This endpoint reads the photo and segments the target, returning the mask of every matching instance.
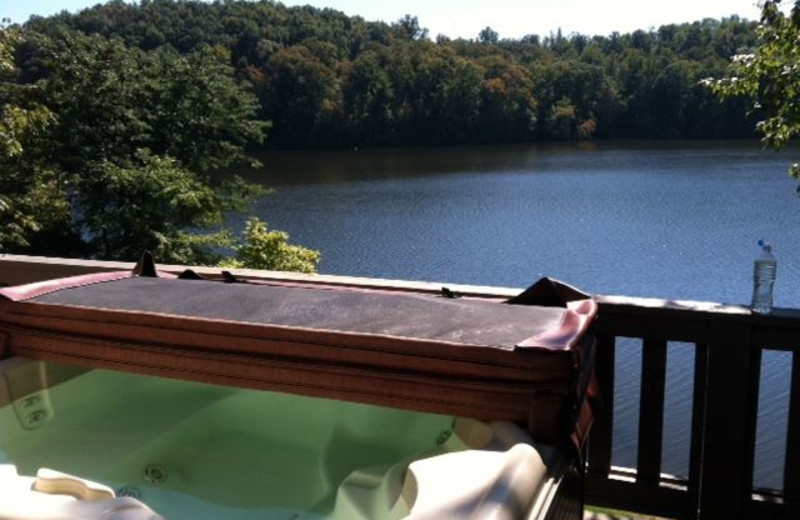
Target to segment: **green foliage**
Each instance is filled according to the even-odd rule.
[[[389,72],[384,64],[385,56],[381,53],[371,50],[362,53],[353,61],[343,65],[342,94],[343,111],[345,119],[345,128],[355,143],[368,144],[378,144],[392,138],[394,115],[393,111],[394,99],[394,91]]]
[[[206,250],[208,245],[230,245],[230,238],[224,233],[202,233],[198,230],[223,224],[222,202],[213,189],[199,180],[195,174],[184,168],[173,158],[153,155],[149,152],[141,151],[127,161],[134,163],[129,166],[120,166],[106,159],[90,164],[76,179],[75,192],[76,202],[81,209],[78,223],[92,250],[101,258],[126,260],[134,258],[144,250],[150,250],[162,261],[176,263],[216,263],[220,259]],[[186,230],[194,230],[190,235]]]
[[[312,136],[316,135],[331,116],[332,107],[328,100],[334,95],[336,88],[336,81],[334,73],[313,51],[304,45],[297,45],[281,49],[272,56],[267,64],[266,73],[271,79],[265,105],[272,108],[272,119],[279,143],[285,146],[299,146]]]
[[[0,70],[4,73],[14,69],[14,52],[15,46],[19,38],[19,31],[16,29],[11,29],[3,26],[0,35]]]
[[[88,9],[76,15],[65,14],[29,22],[28,29],[53,36],[63,27],[123,40],[127,46],[150,51],[167,47],[184,55],[206,48],[223,49],[237,76],[252,82],[261,106],[257,118],[273,121],[269,144],[273,147],[324,147],[490,143],[558,139],[607,138],[726,138],[754,136],[744,103],[734,98],[718,104],[715,95],[697,84],[704,77],[722,75],[731,54],[755,44],[755,24],[735,18],[666,25],[654,30],[594,37],[577,34],[530,35],[518,40],[502,39],[488,26],[473,40],[439,37],[432,43],[417,17],[407,15],[393,24],[370,22],[329,9],[289,7],[270,0],[240,1],[153,0],[136,5],[118,1]],[[564,99],[575,111],[565,120]]]
[[[761,23],[758,28],[759,45],[750,53],[733,56],[729,76],[722,79],[708,79],[704,82],[724,99],[739,96],[752,100],[751,110],[758,113],[763,117],[757,124],[757,129],[763,136],[763,142],[769,147],[779,151],[791,138],[800,135],[800,0],[795,1],[790,11],[786,13],[780,9],[781,0],[767,0],[762,5]],[[790,166],[790,175],[800,179],[800,163]]]
[[[58,124],[54,130],[57,149],[52,151],[53,158],[71,172],[87,162],[106,160],[123,161],[135,157],[138,149],[147,149],[157,154],[175,158],[192,171],[207,172],[245,159],[244,145],[263,141],[266,125],[254,117],[258,104],[256,97],[233,78],[233,70],[227,63],[227,50],[204,46],[182,56],[168,47],[149,52],[127,46],[119,37],[108,38],[60,30],[52,37],[38,37],[30,43],[26,64],[29,69],[47,70],[47,76],[40,81],[40,88],[49,108],[58,115]]]
[[[488,44],[497,44],[499,41],[499,33],[491,28],[489,25],[479,32],[478,39],[480,42]]]
[[[14,51],[23,38],[18,28],[0,26],[0,106],[0,252],[12,251],[16,248],[30,246],[30,236],[41,231],[45,227],[59,225],[68,218],[69,206],[64,199],[62,187],[57,176],[52,170],[41,164],[29,145],[39,139],[53,121],[50,111],[31,100],[33,92],[14,83],[15,76]]]
[[[536,130],[538,100],[536,99],[534,73],[529,69],[516,63],[511,63],[497,56],[491,56],[480,60],[486,71],[481,84],[480,130],[490,135],[501,136],[501,141],[522,141],[529,140]]]
[[[303,247],[289,244],[289,235],[281,231],[268,231],[266,223],[256,218],[252,218],[247,221],[243,234],[242,245],[235,247],[236,255],[235,260],[222,263],[230,267],[246,267],[260,269],[309,273],[315,272],[320,258],[320,253]]]
[[[223,252],[239,247],[231,231],[223,227],[226,211],[246,211],[254,200],[267,191],[236,178],[224,182],[214,181],[209,172],[246,160],[245,146],[262,143],[267,125],[256,117],[258,101],[247,85],[236,80],[227,48],[199,45],[183,55],[168,46],[149,51],[127,45],[121,38],[86,34],[58,26],[48,33],[28,33],[24,42],[18,29],[1,33],[0,58],[5,80],[0,86],[15,103],[4,103],[0,108],[0,246],[12,252],[78,254],[106,259],[133,260],[144,250],[151,250],[161,261],[188,264],[216,264],[224,260]],[[288,244],[285,235],[264,232],[261,251],[241,258],[270,262],[276,268],[313,270],[319,255]],[[256,228],[247,237],[258,240]]]
[[[413,40],[417,40],[426,39],[428,35],[428,30],[420,26],[418,18],[407,14],[396,23],[391,26],[401,38]]]

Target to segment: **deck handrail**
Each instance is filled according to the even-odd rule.
[[[687,302],[676,302],[620,297],[597,297],[600,304],[596,369],[605,408],[590,437],[586,488],[589,503],[667,517],[711,519],[800,518],[800,333],[800,309],[777,309],[769,315],[756,315],[743,306]],[[792,352],[792,374],[783,484],[780,490],[756,490],[753,485],[753,477],[762,354],[769,349]],[[667,346],[671,342],[689,343],[695,348],[694,377],[688,478],[679,478],[663,474],[661,468]],[[637,462],[635,470],[616,468],[611,465],[616,341],[619,337],[641,339],[642,354]]]
[[[778,309],[768,316],[755,315],[745,306],[613,296],[596,296],[599,306],[596,370],[605,409],[594,427],[587,450],[586,503],[675,518],[710,519],[800,518],[800,310]],[[792,352],[792,373],[784,473],[782,490],[754,490],[753,481],[761,360],[766,349]],[[694,349],[692,417],[688,477],[665,475],[661,467],[667,355],[670,342],[689,343]],[[640,394],[638,444],[636,468],[613,467],[615,351],[618,338],[640,338],[643,364],[639,374]],[[0,255],[0,284],[11,285],[93,272],[131,268],[128,263],[7,255]],[[237,277],[284,280],[313,280],[326,283],[402,289],[438,290],[443,284],[250,270],[234,270]],[[512,296],[520,289],[448,284],[459,293],[492,296]],[[158,266],[164,271],[181,272],[186,266]],[[219,268],[193,268],[200,272],[217,273]]]

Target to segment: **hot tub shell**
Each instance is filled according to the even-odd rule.
[[[547,278],[509,300],[423,291],[359,287],[302,282],[258,282],[238,280],[225,272],[215,279],[203,279],[190,271],[178,276],[159,272],[147,257],[132,271],[81,276],[0,289],[0,359],[17,356],[76,368],[60,368],[36,384],[44,387],[61,379],[68,380],[82,369],[99,368],[182,380],[324,398],[466,418],[490,424],[512,425],[528,437],[517,444],[537,447],[533,451],[510,444],[472,446],[485,454],[440,454],[448,459],[402,466],[403,490],[395,504],[412,502],[411,518],[437,518],[449,507],[481,513],[480,518],[545,518],[549,511],[568,510],[581,515],[579,454],[597,408],[592,369],[595,343],[592,330],[598,306],[585,294]],[[343,482],[337,504],[360,503],[348,499],[348,491],[358,490],[357,473],[348,484]],[[494,467],[497,479],[482,476],[470,481],[470,472],[459,468]],[[481,489],[484,496],[506,492],[505,500],[483,501],[458,491]],[[553,451],[540,472],[535,461],[547,444]],[[507,482],[511,474],[521,478],[523,493],[518,486],[495,486],[493,482]],[[527,499],[525,507],[516,505],[515,493]],[[455,483],[452,488],[432,486],[436,481]],[[507,503],[492,513],[486,504]],[[565,505],[551,508],[553,499]]]
[[[117,519],[161,518],[129,496],[133,489],[139,499],[169,519],[254,518],[282,518],[346,520],[456,518],[509,519],[580,518],[580,495],[564,483],[577,477],[564,450],[535,443],[525,431],[513,423],[499,421],[489,423],[466,418],[453,419],[386,408],[275,393],[251,391],[71,367],[16,357],[0,361],[0,499],[0,520],[91,518],[118,507],[122,512]],[[37,473],[47,475],[49,465],[66,474],[59,477],[72,485],[37,489]],[[102,491],[93,498],[69,491],[79,488]],[[93,388],[103,390],[92,407],[85,406]],[[393,423],[404,431],[399,437],[386,429]],[[26,417],[39,411],[41,417],[32,424]],[[259,410],[271,417],[253,419]],[[407,447],[389,447],[398,440]],[[112,496],[115,488],[125,496]],[[446,436],[438,429],[446,424]]]

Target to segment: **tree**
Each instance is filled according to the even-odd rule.
[[[428,30],[421,27],[417,17],[406,14],[405,16],[392,25],[396,32],[404,39],[417,40],[427,39],[428,34]]]
[[[173,263],[215,264],[222,256],[213,252],[213,246],[231,246],[232,242],[230,235],[224,231],[205,233],[199,231],[210,226],[219,226],[223,221],[223,201],[212,188],[201,181],[174,158],[154,155],[143,149],[123,167],[107,159],[89,164],[76,181],[75,193],[76,205],[82,210],[78,220],[81,230],[94,254],[101,258],[128,260],[134,258],[144,250],[149,250],[160,260]]]
[[[235,260],[224,262],[224,265],[235,267],[245,267],[259,269],[314,273],[321,253],[301,247],[289,244],[289,235],[281,231],[268,231],[266,223],[256,218],[251,218],[247,221],[243,236],[242,245],[235,247],[236,255]]]
[[[107,159],[119,164],[128,159],[135,159],[138,149],[147,149],[157,154],[173,157],[195,172],[207,172],[246,159],[244,145],[264,140],[267,126],[256,118],[257,100],[245,84],[235,82],[227,51],[219,48],[201,47],[182,55],[167,47],[148,52],[125,44],[119,37],[106,37],[62,30],[52,37],[32,37],[30,54],[23,66],[46,70],[47,74],[38,84],[42,101],[58,117],[51,154],[52,162],[61,164],[70,175],[87,163]]]
[[[792,138],[800,135],[800,51],[800,0],[796,0],[788,13],[780,9],[781,0],[766,0],[762,5],[761,22],[758,28],[759,44],[752,53],[736,55],[732,58],[729,77],[719,79],[708,79],[703,82],[724,99],[736,96],[744,96],[752,100],[751,111],[760,113],[763,119],[757,123],[757,130],[762,134],[765,145],[778,151]],[[796,163],[789,168],[790,175],[800,180],[800,164]]]
[[[288,147],[297,147],[308,144],[335,112],[337,103],[333,102],[337,95],[338,86],[334,72],[305,45],[297,45],[282,49],[273,55],[269,62],[266,75],[271,79],[265,102],[265,110],[280,136],[279,143]]]
[[[34,147],[11,146],[2,158],[8,159],[10,168],[0,173],[4,197],[11,193],[16,209],[10,216],[13,225],[25,232],[21,239],[5,240],[20,251],[39,253],[79,254],[104,259],[133,260],[144,250],[150,250],[163,262],[213,265],[223,260],[225,251],[239,247],[231,231],[224,227],[226,211],[244,211],[264,190],[237,179],[221,182],[210,176],[212,171],[246,160],[245,145],[264,139],[267,125],[256,118],[257,101],[246,84],[235,81],[227,50],[202,45],[183,55],[167,47],[149,51],[127,46],[120,38],[88,35],[62,28],[51,36],[38,35],[27,42],[23,75],[35,78],[37,70],[45,73],[32,84],[14,86],[32,93],[52,120],[38,136]],[[315,261],[297,264],[297,256],[315,258],[318,253],[289,245],[265,250],[275,265],[315,268]],[[55,209],[66,220],[60,240],[41,240],[43,216]],[[29,200],[32,214],[20,214],[19,208]]]
[[[381,62],[381,57],[376,51],[368,51],[360,54],[357,59],[347,64],[344,74],[342,91],[343,99],[343,110],[346,117],[348,131],[354,145],[384,144],[392,137],[392,119],[391,106],[394,95],[388,72]]]
[[[492,44],[496,45],[499,41],[499,33],[491,28],[489,25],[479,32],[478,39],[479,42],[487,44]]]
[[[481,93],[480,120],[481,129],[498,140],[510,142],[529,140],[534,130],[536,122],[537,102],[534,96],[534,82],[530,70],[517,64],[511,63],[498,57],[492,57],[482,61],[486,71]]]
[[[18,27],[0,26],[0,107],[0,253],[30,246],[31,237],[45,228],[56,228],[69,218],[69,207],[64,198],[63,187],[54,171],[41,163],[30,144],[35,143],[53,122],[51,111],[33,101],[34,90],[21,86],[14,81],[16,74],[14,59],[15,48],[23,38]]]

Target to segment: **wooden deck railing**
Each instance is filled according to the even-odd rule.
[[[599,297],[597,374],[606,408],[590,436],[586,486],[586,503],[675,518],[728,519],[800,518],[800,310],[777,310],[769,316],[753,315],[746,307],[614,297]],[[762,354],[770,350],[790,352],[792,361],[788,425],[782,490],[761,490],[754,488],[754,466]],[[672,341],[694,347],[693,386],[688,476],[680,478],[664,474],[662,468],[667,347]],[[636,468],[617,468],[612,465],[614,418],[615,349],[618,338],[641,338],[641,355],[638,445]]]
[[[746,307],[685,302],[597,296],[600,306],[596,367],[605,409],[592,431],[587,458],[586,500],[589,504],[675,518],[726,519],[800,519],[800,310],[778,310],[770,316],[753,316]],[[792,366],[782,490],[754,489],[754,468],[761,361],[764,352],[772,350],[791,352]],[[667,360],[670,345],[678,342],[694,349],[693,378],[688,476],[669,476],[662,471]],[[641,369],[638,373],[640,395],[637,452],[635,469],[612,466],[614,419],[614,379],[621,376],[615,369],[617,343],[619,338],[641,339]],[[131,268],[128,264],[0,255],[0,283],[10,285],[92,272]],[[319,281],[376,286],[438,288],[440,284],[321,276],[310,276]],[[453,288],[459,292],[509,296],[517,293],[517,289],[460,286]],[[245,277],[277,279],[308,279],[310,275],[298,275],[260,271],[239,271]],[[183,266],[161,266],[166,270],[182,270]]]

